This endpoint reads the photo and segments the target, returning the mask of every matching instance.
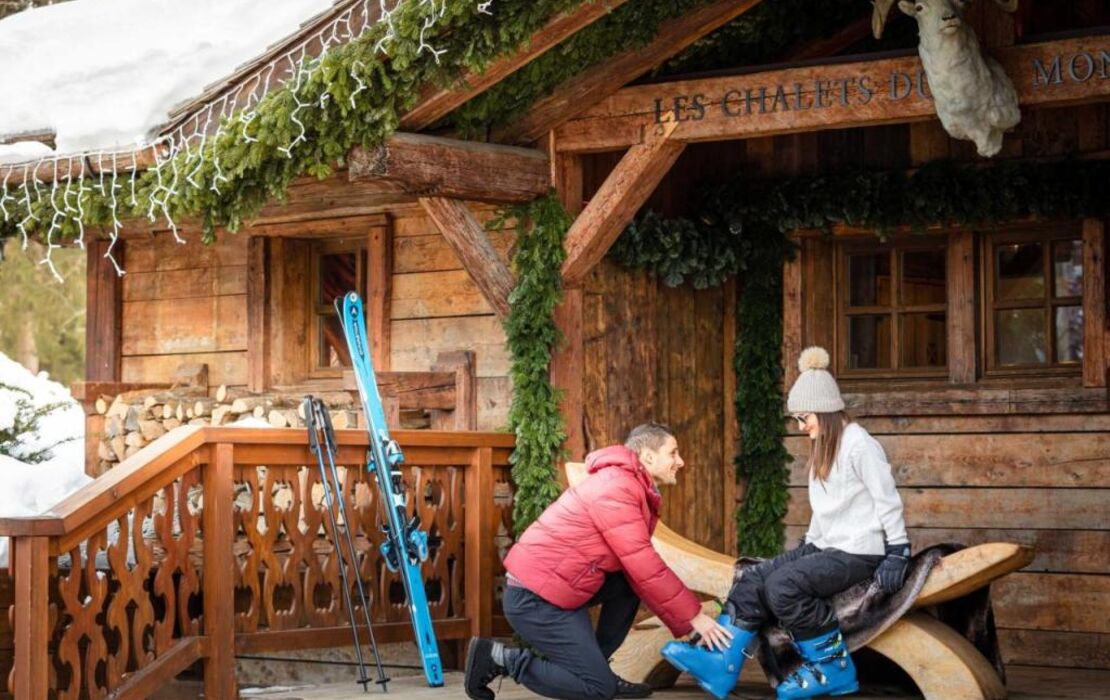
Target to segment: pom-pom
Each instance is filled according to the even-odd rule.
[[[804,372],[808,370],[822,369],[827,369],[830,362],[830,358],[828,352],[823,348],[816,346],[805,349],[799,356],[798,365],[800,371]]]

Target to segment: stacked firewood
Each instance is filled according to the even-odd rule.
[[[95,401],[95,412],[105,418],[97,453],[102,473],[168,432],[183,425],[229,425],[250,417],[261,420],[274,427],[304,427],[302,395],[271,393],[259,395],[221,386],[211,393],[191,387],[129,391],[113,396],[100,396]],[[357,401],[346,390],[317,394],[329,408],[333,424],[336,429],[358,428]]]

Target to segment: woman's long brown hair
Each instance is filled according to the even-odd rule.
[[[816,479],[824,483],[827,479],[835,463],[840,441],[844,428],[852,421],[845,411],[830,413],[815,413],[819,427],[819,432],[811,447],[811,451],[808,463],[808,467],[811,479]]]

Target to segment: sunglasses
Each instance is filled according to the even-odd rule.
[[[811,414],[805,413],[807,414],[792,414],[792,416],[797,422],[799,426],[799,429],[805,429],[808,418]]]

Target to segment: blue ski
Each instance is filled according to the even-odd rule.
[[[343,297],[340,318],[349,350],[370,436],[370,448],[368,454],[368,469],[373,469],[382,498],[387,521],[386,541],[382,543],[381,550],[389,570],[400,573],[416,638],[428,684],[438,688],[444,684],[441,662],[434,630],[430,616],[420,565],[428,556],[428,534],[419,529],[420,524],[418,516],[408,517],[405,491],[401,469],[403,455],[398,445],[390,437],[366,336],[366,327],[362,300],[356,292],[350,292]]]

